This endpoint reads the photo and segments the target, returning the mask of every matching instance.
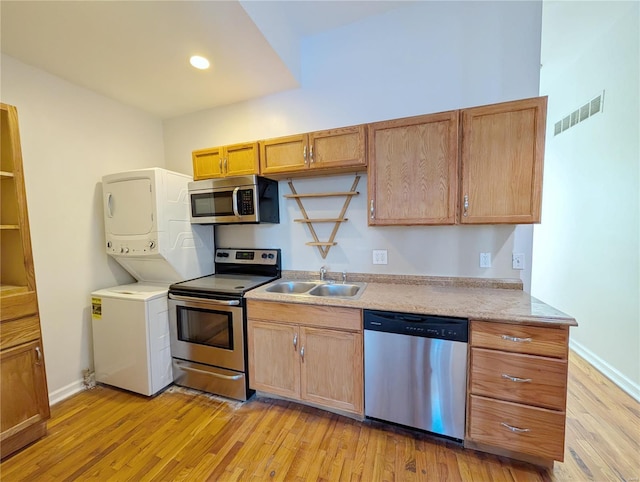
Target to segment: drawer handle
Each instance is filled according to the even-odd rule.
[[[512,426],[504,422],[501,422],[501,425],[505,427],[512,432],[517,433],[523,433],[530,432],[530,429],[524,429]]]
[[[528,343],[532,342],[532,338],[523,338],[515,337],[507,335],[503,335],[500,337],[504,340],[522,343]]]
[[[298,336],[297,334],[294,334],[293,343],[294,349],[297,350]]]
[[[524,378],[514,377],[507,374],[502,374],[502,378],[507,379],[513,382],[526,383],[528,383],[532,381],[532,379],[528,378]]]

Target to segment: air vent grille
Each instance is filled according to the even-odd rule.
[[[582,106],[560,120],[554,124],[554,136],[556,136],[599,112],[602,112],[604,103],[604,96],[605,92],[603,89],[602,93],[597,96]]]

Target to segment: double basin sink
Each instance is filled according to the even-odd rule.
[[[349,299],[356,299],[360,297],[367,284],[363,282],[342,283],[330,281],[288,281],[284,280],[276,283],[265,289],[265,291],[273,293],[297,295],[306,295],[320,297],[342,298]]]

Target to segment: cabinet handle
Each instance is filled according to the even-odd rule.
[[[469,199],[468,195],[465,195],[464,197],[464,201],[463,208],[464,206],[463,216],[468,216],[469,200]]]
[[[223,173],[222,158],[220,158],[219,161],[219,169],[221,174]]]
[[[301,349],[300,353],[303,363],[304,361],[304,346],[302,346]]]
[[[313,163],[314,163],[314,149],[312,144],[309,149],[310,155],[310,162]]]
[[[525,429],[512,426],[504,422],[501,422],[501,425],[505,427],[512,432],[517,433],[523,433],[530,432],[530,429],[525,428]]]
[[[303,149],[303,155],[304,163],[306,166],[307,162],[307,146],[305,145]]]
[[[528,343],[532,342],[532,338],[523,338],[515,337],[507,335],[503,335],[500,337],[504,340],[521,343]]]
[[[226,158],[224,158],[224,169],[225,173],[228,173],[228,159]]]
[[[297,350],[297,346],[298,336],[299,335],[295,334],[293,340],[293,345],[296,350]]]
[[[39,347],[35,347],[36,357],[36,364],[40,365],[42,360],[42,355],[41,351]]]
[[[370,204],[370,218],[373,219],[374,219],[374,201],[375,200],[371,199]]]
[[[514,377],[507,374],[502,374],[502,378],[507,379],[513,382],[526,383],[528,383],[532,381],[532,379],[528,378],[524,378]]]

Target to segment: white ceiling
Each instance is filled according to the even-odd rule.
[[[303,37],[336,28],[408,4],[399,1],[185,1],[15,1],[1,0],[1,52],[74,83],[163,118],[168,118],[299,87],[295,56],[299,56],[299,43]],[[188,58],[196,53],[212,60],[212,68],[200,72],[189,65]]]

